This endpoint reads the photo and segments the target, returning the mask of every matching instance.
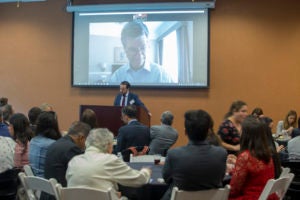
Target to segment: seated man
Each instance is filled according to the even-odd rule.
[[[139,146],[149,146],[150,140],[150,131],[148,127],[142,124],[136,119],[137,115],[137,112],[136,107],[131,105],[132,106],[127,106],[122,108],[122,118],[123,122],[127,125],[121,127],[118,132],[117,140],[117,144],[115,149],[115,153],[120,152],[130,147]]]
[[[299,136],[300,134],[300,116],[298,119],[298,127],[293,129],[292,133],[291,134],[292,139],[293,138]]]
[[[174,118],[173,114],[170,111],[166,111],[162,113],[161,118],[161,125],[155,125],[150,128],[150,136],[151,140],[150,145],[150,149],[149,154],[160,154],[164,156],[165,156],[167,150],[176,142],[178,138],[178,134],[177,130],[172,127],[173,120]]]
[[[85,140],[88,135],[91,128],[88,124],[81,122],[74,122],[69,129],[67,135],[59,139],[49,146],[46,156],[45,165],[45,178],[49,179],[54,178],[66,188],[67,184],[65,177],[66,172],[69,161],[75,156],[84,153],[85,145]]]
[[[300,136],[296,136],[298,137],[295,137],[288,142],[287,149],[290,161],[291,160],[300,160]]]
[[[86,140],[86,152],[82,155],[75,156],[69,163],[66,175],[67,183],[68,187],[90,187],[103,190],[107,190],[112,187],[113,193],[113,199],[115,200],[120,198],[120,194],[118,191],[118,184],[125,185],[123,186],[137,187],[142,185],[148,183],[151,173],[150,169],[143,168],[139,171],[131,168],[129,166],[116,156],[112,154],[113,144],[113,135],[108,129],[101,128],[97,129],[92,129]]]
[[[185,113],[185,131],[189,141],[187,145],[169,150],[166,159],[162,174],[166,183],[171,184],[169,188],[162,199],[165,200],[170,199],[172,189],[175,185],[180,189],[189,191],[202,190],[222,187],[222,181],[225,174],[226,166],[227,153],[225,149],[221,147],[210,145],[206,140],[207,135],[210,127],[212,127],[212,119],[208,113],[202,110],[192,110]]]

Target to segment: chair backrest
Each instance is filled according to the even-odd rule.
[[[50,180],[35,176],[28,176],[24,174],[26,173],[20,172],[19,175],[21,181],[26,191],[32,191],[30,195],[29,196],[30,199],[39,199],[39,198],[36,194],[37,191],[43,192],[54,196],[57,200],[59,200],[59,196],[57,192],[56,187],[57,182],[54,178],[48,179]]]
[[[197,200],[201,199],[210,200],[227,200],[229,195],[230,187],[231,186],[227,185],[223,188],[213,189],[206,190],[192,191],[188,191],[180,190],[176,187],[174,187],[172,191],[171,200]]]
[[[32,170],[30,165],[24,165],[24,168],[23,166],[25,174],[28,176],[34,176],[34,174]]]
[[[287,176],[290,171],[290,168],[286,167],[282,167],[282,169],[281,173],[279,177],[280,178]]]
[[[18,175],[21,183],[24,188],[26,194],[28,199],[31,200],[37,200],[37,199],[32,190],[28,189],[27,185],[25,183],[25,179],[24,181],[26,174],[24,172],[20,172]]]
[[[270,179],[266,184],[259,198],[259,200],[267,200],[270,194],[276,194],[280,200],[283,199],[284,196],[288,188],[294,177],[294,174],[292,173],[288,173],[288,174],[284,176],[277,179]]]
[[[58,193],[60,196],[60,200],[71,200],[78,199],[97,200],[112,200],[113,198],[112,194],[112,190],[111,188],[106,191],[98,189],[91,188],[85,187],[62,187],[61,184],[56,184],[56,186]]]

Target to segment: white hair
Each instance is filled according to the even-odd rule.
[[[108,152],[108,145],[112,144],[114,136],[111,131],[110,131],[106,128],[98,128],[96,129],[92,129],[89,134],[87,138],[85,143],[86,147],[87,148],[91,146],[93,146],[99,149],[101,152],[106,153]]]

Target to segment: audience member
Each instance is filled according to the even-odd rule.
[[[85,109],[82,114],[81,117],[81,121],[89,125],[90,125],[91,129],[100,127],[98,125],[98,123],[96,113],[91,109]]]
[[[113,192],[113,200],[119,199],[121,195],[118,191],[118,184],[125,186],[138,187],[149,182],[151,172],[148,168],[143,168],[139,171],[130,168],[129,166],[116,156],[112,154],[113,144],[113,134],[107,129],[100,128],[98,129],[92,129],[89,134],[86,140],[86,150],[84,154],[73,157],[69,163],[66,175],[67,183],[68,187],[88,187],[105,190],[112,188]]]
[[[276,133],[277,135],[281,135],[286,133],[290,136],[294,128],[296,128],[297,124],[296,119],[297,121],[297,115],[296,111],[292,110],[290,110],[287,114],[284,120],[283,121],[279,121],[277,125],[277,129]]]
[[[243,121],[242,126],[242,132],[240,144],[241,148],[241,152],[238,156],[236,162],[233,172],[230,184],[231,187],[229,199],[232,200],[239,200],[243,199],[252,200],[257,200],[265,186],[266,182],[270,179],[275,178],[274,171],[274,164],[272,160],[272,153],[268,145],[264,124],[250,116]],[[272,199],[277,199],[275,194],[269,198]]]
[[[113,73],[110,79],[110,82],[115,83],[125,80],[134,83],[154,83],[152,84],[161,83],[172,83],[173,81],[171,77],[163,67],[157,64],[150,61],[147,53],[149,48],[149,44],[148,37],[149,32],[147,26],[141,21],[133,21],[127,23],[123,28],[121,34],[121,39],[125,53],[128,59],[129,63],[122,66]]]
[[[8,123],[4,120],[3,116],[3,112],[0,108],[0,136],[7,137],[11,137],[10,132],[9,134]]]
[[[40,109],[43,111],[54,111],[52,105],[51,105],[47,103],[43,103],[40,105]]]
[[[242,101],[236,101],[231,104],[231,105],[228,113],[225,115],[225,119],[220,126],[218,132],[219,137],[220,135],[221,141],[221,145],[225,148],[226,148],[229,154],[235,154],[240,150],[240,146],[241,128],[241,124],[248,114],[248,108],[246,103]]]
[[[273,119],[269,117],[265,116],[261,117],[260,116],[260,120],[270,128],[272,134],[273,125],[274,127]]]
[[[120,152],[130,147],[141,146],[149,146],[150,140],[150,131],[148,127],[142,124],[136,119],[137,113],[136,107],[134,106],[127,106],[122,108],[122,118],[123,122],[127,125],[121,127],[118,132],[117,140],[117,144],[115,149],[115,153]]]
[[[291,160],[300,160],[300,136],[297,136],[295,137],[289,141],[288,142],[287,148],[290,161]]]
[[[8,170],[13,168],[14,166],[14,151],[16,143],[14,142],[12,138],[8,137],[6,137],[0,136],[0,173],[2,173]]]
[[[172,113],[170,111],[166,111],[162,113],[160,121],[161,121],[161,125],[157,125],[151,126],[150,131],[150,138],[151,140],[149,148],[150,148],[149,153],[150,154],[160,154],[164,156],[166,155],[166,151],[176,142],[178,138],[178,134],[177,130],[172,127],[174,117]]]
[[[37,120],[39,115],[42,111],[39,107],[32,107],[28,112],[28,117],[30,122],[30,126],[34,134],[35,134],[37,124]]]
[[[84,153],[86,136],[87,137],[91,128],[88,124],[81,122],[74,122],[69,129],[67,135],[59,139],[55,142],[49,146],[46,156],[45,165],[45,178],[49,179],[54,178],[66,188],[67,184],[65,177],[66,171],[68,166],[68,162],[75,156]]]
[[[14,110],[12,106],[13,105],[7,104],[4,105],[0,107],[2,108],[0,108],[2,111],[2,116],[4,123],[5,123],[9,124],[9,120],[12,115],[14,114]]]
[[[263,117],[263,113],[264,115],[262,108],[258,107],[254,108],[251,114],[253,116],[257,118]]]
[[[219,136],[214,132],[213,128],[214,124],[213,119],[211,125],[211,126],[208,131],[208,134],[206,139],[208,143],[212,145],[219,146],[221,145],[221,140]]]
[[[260,118],[260,121],[264,123],[267,128],[268,134],[269,143],[271,141],[271,137],[269,137],[269,133],[271,134],[273,143],[274,143],[276,148],[275,148],[277,152],[281,152],[279,151],[283,150],[284,146],[283,145],[279,145],[274,139],[272,131],[273,125],[273,120],[269,117],[264,116]]]
[[[4,97],[1,97],[0,100],[0,107],[4,106],[4,105],[8,104],[8,98]]]
[[[267,142],[270,149],[271,149],[272,157],[274,163],[275,177],[278,178],[281,172],[281,166],[280,162],[279,155],[278,153],[283,150],[284,150],[284,146],[282,145],[279,146],[274,140],[274,138],[273,138],[270,126],[271,125],[267,123],[269,122],[271,118],[263,116],[264,117],[259,118],[259,121],[263,123],[265,130]]]
[[[8,99],[4,97],[3,96],[0,100],[0,132],[0,136],[9,137],[13,137],[10,134],[8,129],[9,121],[10,118],[14,112],[13,107],[9,104],[8,103]]]
[[[129,82],[125,81],[124,81],[120,83],[120,92],[115,98],[114,102],[114,106],[123,106],[134,105],[138,106],[143,107],[149,112],[149,111],[144,104],[139,98],[138,95],[135,94],[130,92],[129,90],[130,86],[131,86]]]
[[[23,166],[29,164],[29,159],[28,155],[29,149],[29,142],[33,135],[32,131],[29,125],[29,121],[25,115],[21,113],[17,113],[12,115],[9,122],[10,122],[10,132],[13,138],[16,142],[16,144],[14,152],[14,166],[18,168],[23,169]]]
[[[166,183],[171,185],[170,187],[164,195],[163,200],[170,199],[172,189],[175,185],[180,189],[189,191],[202,190],[222,187],[222,181],[224,177],[226,168],[226,160],[227,154],[225,149],[221,147],[210,145],[206,140],[207,135],[212,123],[212,118],[208,113],[202,110],[193,110],[185,112],[185,131],[189,141],[187,145],[169,150],[166,159],[162,172],[163,177]]]
[[[300,116],[298,119],[298,127],[293,129],[292,133],[291,134],[291,138],[292,138],[296,137],[300,135]]]
[[[39,115],[37,123],[36,136],[30,141],[29,158],[30,165],[35,175],[44,178],[45,159],[47,151],[50,145],[60,138],[61,136],[58,125],[57,116],[56,118],[56,113],[51,111],[47,111],[49,112],[43,112]]]

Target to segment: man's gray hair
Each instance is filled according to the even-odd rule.
[[[86,147],[87,148],[91,146],[93,146],[99,149],[101,152],[106,153],[107,153],[108,147],[109,144],[113,145],[113,141],[114,135],[106,128],[98,128],[96,129],[92,129],[89,134],[87,138],[85,143]]]
[[[162,113],[161,118],[161,122],[166,125],[172,125],[174,117],[172,113],[170,112],[172,111],[166,111]]]

